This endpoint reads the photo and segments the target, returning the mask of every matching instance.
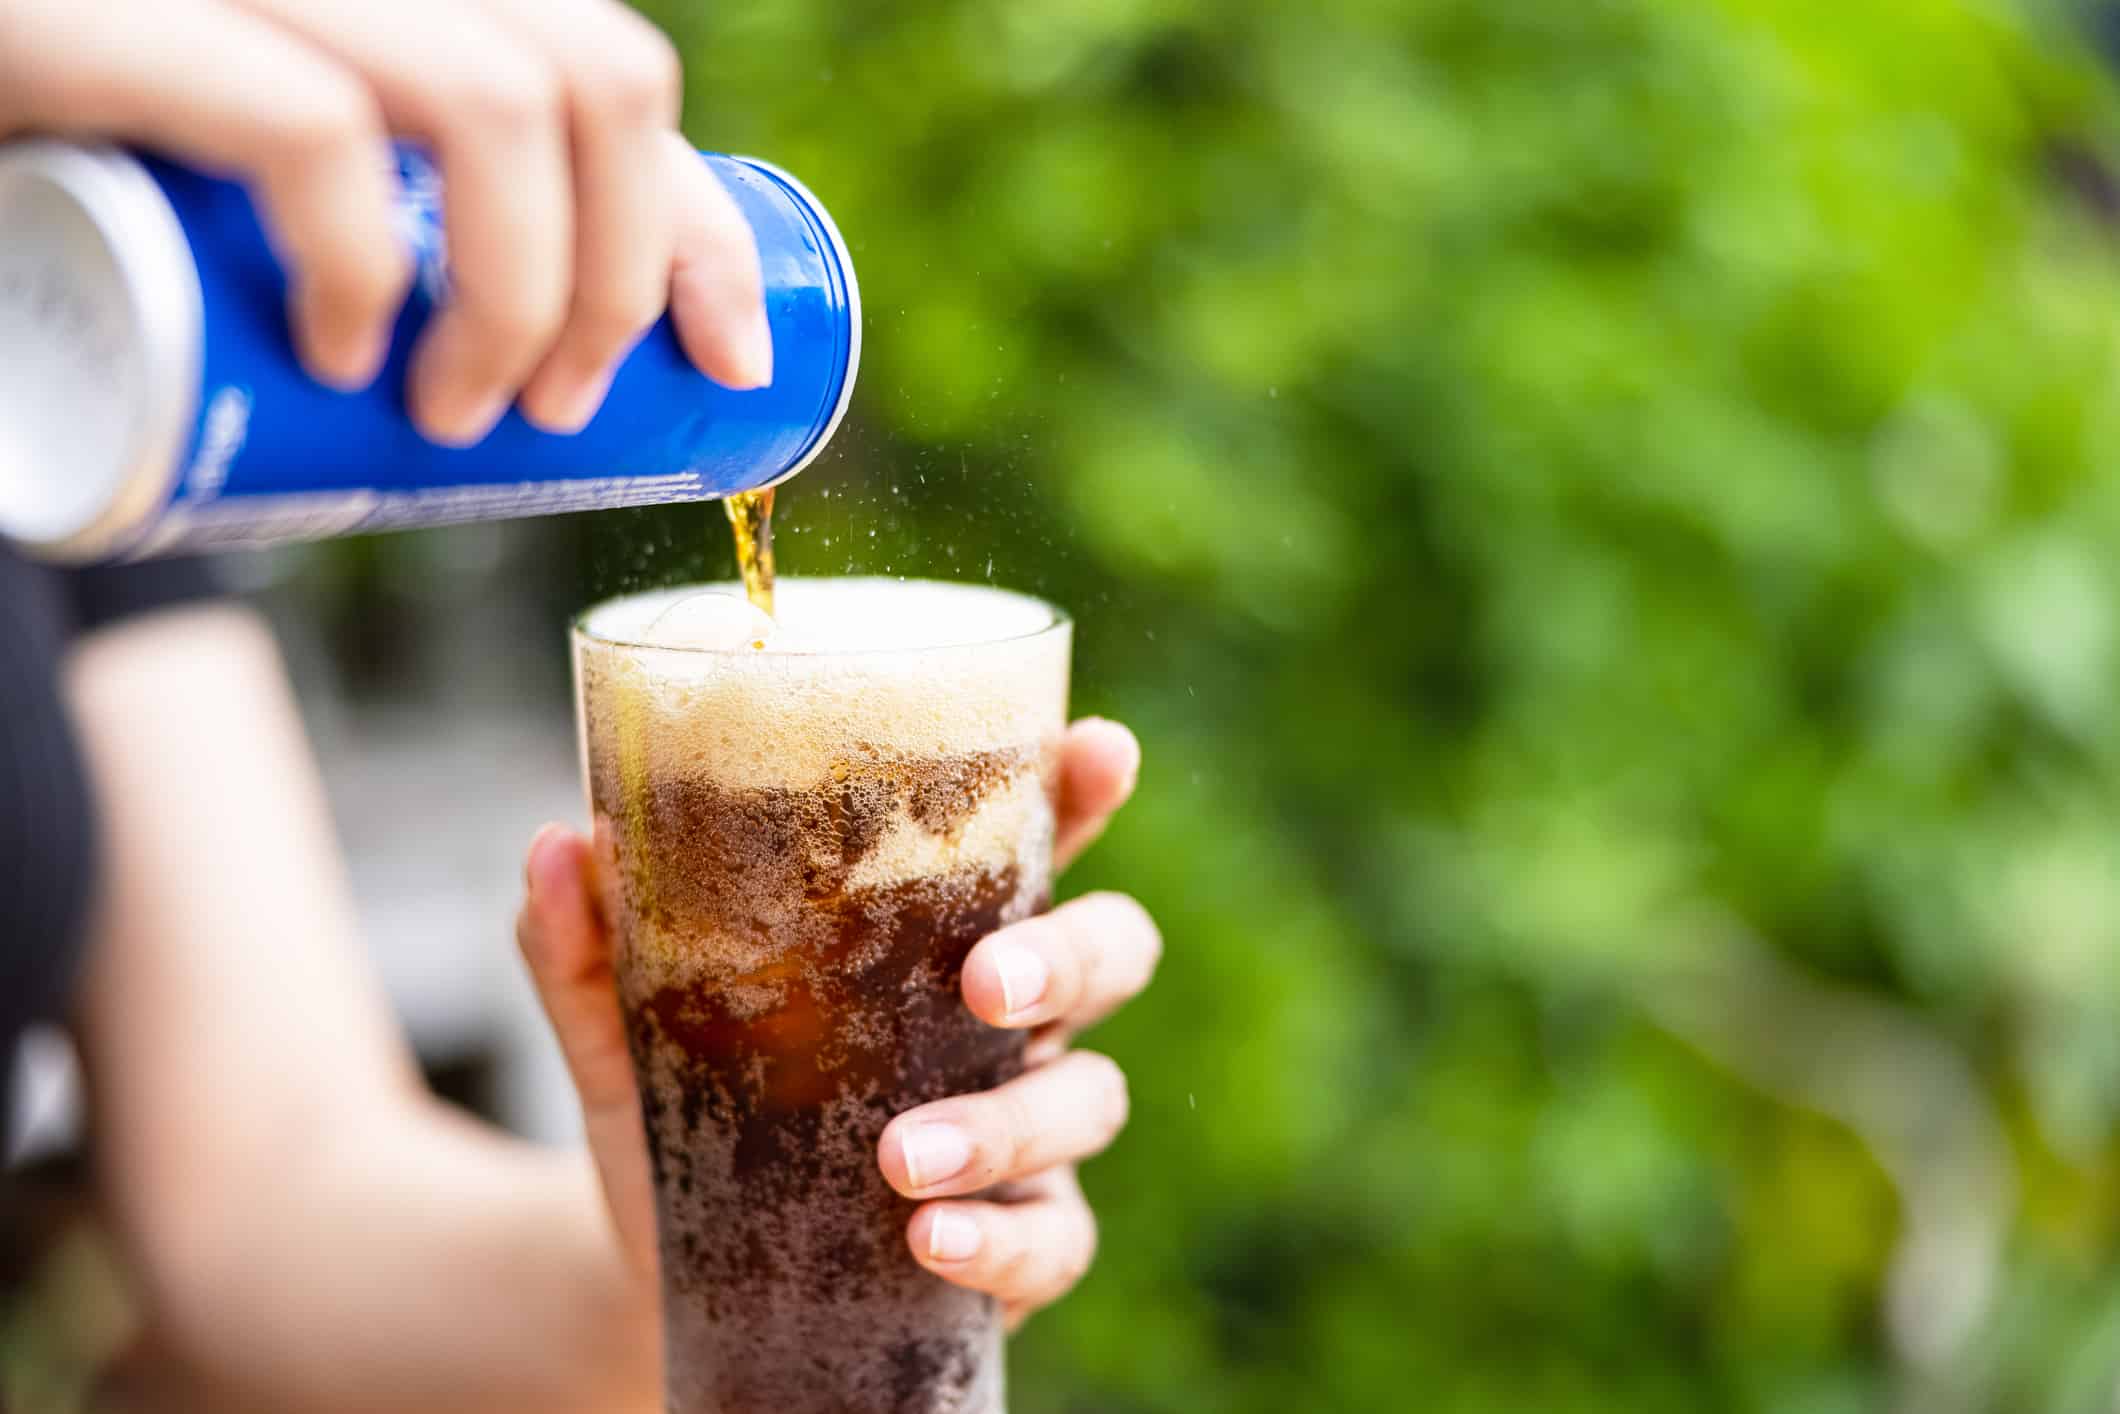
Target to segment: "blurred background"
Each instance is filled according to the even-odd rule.
[[[2120,230],[2120,8],[2058,0],[1219,0],[647,3],[687,57],[691,135],[799,172],[839,217],[864,284],[867,348],[854,414],[830,454],[780,494],[782,570],[984,579],[1057,598],[1079,617],[1075,707],[1129,721],[1147,746],[1140,796],[1067,884],[1134,891],[1160,916],[1169,956],[1153,991],[1094,1038],[1133,1075],[1133,1128],[1085,1177],[1105,1227],[1094,1274],[1015,1343],[1013,1408],[1024,1414],[1334,1411],[2110,1411],[2120,1403]],[[280,623],[326,763],[374,946],[439,1085],[528,1134],[566,1139],[573,1110],[511,951],[520,851],[543,818],[580,819],[562,629],[595,596],[730,571],[720,512],[698,506],[379,538],[229,563]],[[46,1145],[64,1139],[63,1056],[53,1046],[31,1101]],[[19,1303],[0,1335],[20,1374],[38,1329]]]

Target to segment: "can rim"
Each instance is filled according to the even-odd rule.
[[[801,201],[805,214],[823,234],[830,247],[834,265],[844,288],[849,331],[844,372],[834,407],[810,443],[789,468],[771,480],[751,489],[765,490],[785,482],[809,466],[832,440],[849,407],[858,375],[862,343],[862,312],[858,280],[849,249],[831,214],[804,183],[776,164],[750,156],[731,156],[733,160],[752,167],[783,185]]]
[[[59,536],[18,541],[27,551],[47,559],[80,562],[108,557],[143,526],[176,487],[184,444],[199,398],[203,295],[184,229],[166,194],[138,158],[110,145],[80,145],[52,139],[29,139],[0,151],[0,180],[41,180],[79,205],[102,238],[118,276],[143,363],[143,393],[130,438],[110,478],[115,490],[86,522]]]

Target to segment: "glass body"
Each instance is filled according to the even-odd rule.
[[[617,601],[586,614],[573,635],[578,703],[604,905],[615,931],[617,978],[639,1080],[656,1190],[670,1414],[1001,1414],[1005,1406],[1000,1316],[991,1300],[947,1284],[913,1262],[904,1233],[914,1205],[891,1191],[877,1167],[876,1142],[894,1114],[943,1096],[993,1087],[1021,1069],[1022,1036],[978,1023],[958,990],[964,956],[981,936],[1049,905],[1056,749],[1066,705],[1070,625],[1048,606],[997,591],[890,581],[783,581],[782,623],[825,614],[835,593],[893,606],[899,639],[940,592],[991,599],[980,642],[816,653],[650,647],[638,625],[668,594]]]

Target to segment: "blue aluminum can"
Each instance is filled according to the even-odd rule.
[[[416,257],[417,275],[381,376],[363,393],[339,393],[312,380],[297,361],[285,312],[285,283],[245,188],[150,156],[39,139],[0,145],[0,536],[45,559],[80,562],[310,539],[361,531],[713,498],[772,485],[800,471],[834,433],[852,391],[860,353],[859,297],[850,257],[828,214],[796,180],[763,162],[704,154],[753,227],[762,260],[775,363],[769,388],[732,392],[692,368],[666,316],[623,361],[600,413],[578,434],[544,433],[511,410],[477,446],[450,450],[424,440],[405,411],[405,373],[413,342],[447,288],[438,183],[432,166],[413,150],[400,150],[402,234]]]

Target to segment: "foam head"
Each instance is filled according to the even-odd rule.
[[[595,607],[581,620],[584,634],[594,640],[653,648],[730,651],[753,648],[751,628],[775,629],[766,648],[791,653],[868,653],[969,648],[1033,635],[1065,622],[1052,606],[1034,598],[979,586],[930,581],[851,577],[824,579],[783,578],[776,588],[776,615],[770,619],[752,607],[735,584],[693,586],[629,596]]]
[[[576,662],[587,708],[590,755],[597,755],[599,733],[626,733],[628,755],[649,772],[681,772],[736,785],[810,786],[849,756],[877,759],[939,757],[1049,743],[1064,722],[1070,628],[1064,616],[1040,600],[980,586],[868,578],[782,579],[777,587],[774,633],[736,634],[738,617],[725,598],[747,609],[734,586],[698,586],[620,598],[589,611],[576,632]]]

